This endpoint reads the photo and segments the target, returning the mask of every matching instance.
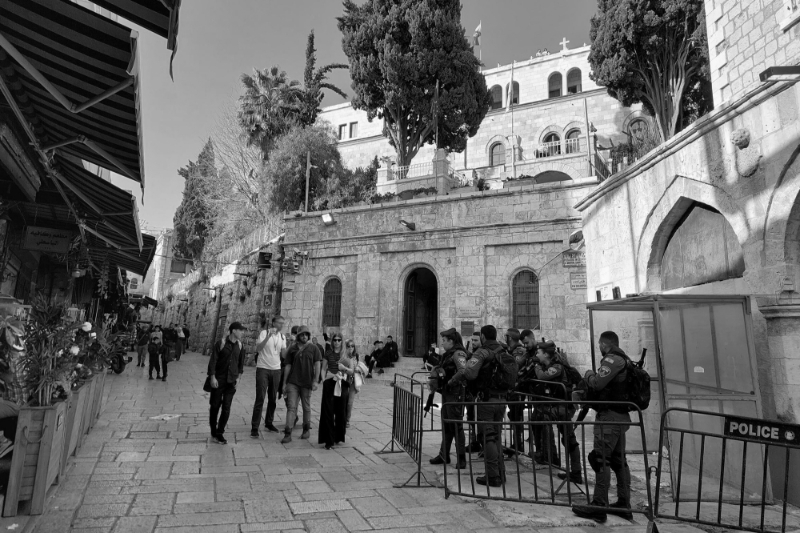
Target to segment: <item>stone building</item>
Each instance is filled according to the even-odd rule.
[[[800,236],[800,89],[796,84],[800,75],[771,77],[768,68],[795,65],[800,61],[800,10],[795,2],[776,0],[741,2],[730,0],[705,1],[715,106],[713,111],[589,193],[576,206],[582,214],[587,253],[588,297],[591,302],[608,287],[619,287],[620,293],[738,295],[750,297],[745,311],[751,314],[753,339],[742,330],[727,338],[716,338],[698,355],[708,362],[673,366],[680,351],[664,349],[661,386],[665,388],[668,406],[688,406],[797,424],[800,418]],[[686,336],[708,322],[725,325],[725,315],[703,313],[686,322],[682,316],[681,331],[666,328],[660,335],[669,340],[674,333]],[[777,495],[785,472],[782,460],[769,454]],[[790,501],[800,502],[800,486],[795,475],[790,491]],[[703,393],[717,395],[720,400],[697,400]],[[690,385],[670,389],[669,382]]]
[[[309,253],[297,273],[287,275],[283,282],[284,292],[281,310],[291,324],[307,324],[315,334],[337,332],[354,339],[360,351],[367,351],[375,340],[391,334],[398,343],[402,354],[422,354],[443,329],[455,327],[467,335],[484,324],[494,324],[501,332],[510,327],[534,329],[556,340],[573,354],[586,354],[587,348],[583,255],[570,250],[570,235],[581,227],[578,214],[571,206],[598,183],[594,178],[538,185],[529,182],[500,190],[463,192],[338,210],[323,217],[318,213],[287,217],[284,249]]]
[[[492,108],[484,119],[477,134],[468,140],[464,153],[449,155],[450,167],[466,178],[471,178],[473,174],[490,182],[493,187],[502,188],[501,181],[516,176],[532,176],[538,181],[556,181],[570,178],[577,179],[605,173],[589,165],[609,166],[607,149],[628,139],[626,132],[633,134],[648,127],[649,121],[639,107],[625,108],[589,78],[588,46],[572,49],[567,49],[566,40],[560,52],[513,63],[514,97],[510,107],[508,101],[513,65],[505,65],[483,71],[493,96]],[[383,123],[379,120],[368,121],[365,112],[354,110],[349,103],[326,107],[320,114],[320,119],[331,124],[339,138],[339,149],[345,164],[352,168],[368,165],[374,158],[394,158],[394,151],[382,133]],[[410,177],[416,177],[428,171],[435,154],[432,145],[426,145],[419,152],[409,169],[394,169]],[[587,122],[590,126],[591,147],[587,147]],[[592,133],[597,136],[597,151],[594,145]]]
[[[171,284],[180,279],[187,271],[188,262],[174,258],[174,241],[173,230],[167,230],[158,235],[156,241],[156,250],[151,270],[143,284],[149,286],[149,296],[156,300],[160,300],[166,297]]]

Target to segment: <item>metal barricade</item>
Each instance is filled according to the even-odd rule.
[[[395,486],[396,488],[405,487],[422,487],[421,481],[423,478],[429,486],[438,486],[427,479],[421,468],[422,460],[423,422],[424,409],[423,404],[423,394],[426,387],[425,383],[400,374],[395,374],[393,384],[392,434],[391,439],[377,454],[400,453],[406,452],[416,463],[416,471],[403,483]],[[415,476],[417,478],[416,485],[408,485]],[[408,383],[407,389],[404,382]],[[396,444],[399,449],[395,449]]]
[[[423,412],[423,421],[427,420],[430,422],[427,428],[428,424],[423,424],[422,432],[440,432],[440,428],[435,427],[434,420],[436,418],[436,412],[440,410],[440,404],[435,403],[435,399],[431,408],[427,412]],[[428,381],[429,371],[418,371],[411,374],[411,379],[422,383],[421,394],[424,400],[423,407],[427,404],[428,395],[431,393]],[[419,379],[416,377],[423,374],[425,378]]]
[[[541,411],[555,413],[552,417],[533,416],[530,420],[514,421],[509,420],[466,422],[462,419],[442,418],[443,433],[446,424],[455,424],[463,429],[463,425],[475,425],[485,451],[487,426],[494,425],[501,435],[503,449],[508,448],[509,435],[515,435],[519,426],[531,428],[531,433],[553,427],[562,438],[556,454],[550,454],[533,460],[521,452],[503,460],[505,473],[505,482],[498,488],[476,484],[475,476],[486,473],[486,452],[481,460],[476,461],[471,454],[466,454],[467,468],[459,470],[444,464],[444,478],[445,498],[454,495],[477,498],[563,506],[582,505],[609,512],[609,508],[591,505],[592,497],[591,485],[595,484],[596,476],[593,469],[588,469],[587,448],[594,449],[592,438],[587,442],[587,426],[591,426],[589,434],[613,431],[615,427],[621,427],[623,433],[636,427],[645,443],[641,412],[634,404],[623,402],[581,402],[582,408],[619,405],[630,409],[635,421],[585,420],[585,411],[573,420],[578,404],[569,400],[538,400],[503,402],[510,411],[518,407],[527,413]],[[639,499],[630,502],[629,512],[643,514],[652,524],[652,510],[651,475],[647,451],[643,454],[645,487],[637,487],[636,495]],[[579,445],[578,457],[583,475],[580,484],[572,482],[569,474],[574,471],[570,451],[573,433]],[[614,457],[607,457],[605,448],[601,446],[595,457],[614,470]],[[443,404],[443,414],[446,406],[486,406],[486,402],[453,402]],[[560,472],[564,474],[564,482],[553,477]],[[566,460],[562,469],[561,456]]]
[[[712,526],[758,532],[785,532],[787,527],[787,503],[791,472],[800,473],[800,465],[797,461],[800,450],[800,434],[797,427],[774,421],[728,415],[713,412],[673,407],[662,413],[659,448],[662,452],[659,457],[656,482],[655,517]],[[773,505],[771,472],[779,472],[778,480],[782,479],[782,505]],[[665,492],[661,486],[662,474],[671,475],[672,503],[660,502]],[[800,528],[800,518],[794,512],[792,528]],[[771,459],[781,464],[770,469]],[[664,460],[668,452],[668,465]]]

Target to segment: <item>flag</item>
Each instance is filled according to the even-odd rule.
[[[476,46],[480,46],[480,38],[482,34],[481,31],[482,25],[482,21],[481,21],[475,30],[474,34],[473,35],[473,45]]]
[[[506,112],[510,111],[511,109],[514,96],[514,62],[512,59],[511,77],[511,81],[508,87],[507,102],[507,107]]]

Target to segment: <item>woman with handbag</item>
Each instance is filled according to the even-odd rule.
[[[367,372],[364,370],[367,366],[360,362],[360,357],[357,351],[354,343],[352,339],[347,339],[345,343],[345,354],[353,363],[354,373],[348,378],[349,392],[346,414],[346,428],[350,428],[350,422],[352,411],[356,396],[360,390]]]
[[[325,358],[328,366],[323,384],[318,439],[318,444],[325,444],[325,449],[332,449],[333,445],[345,442],[347,404],[349,396],[349,388],[348,380],[355,372],[355,365],[343,350],[342,335],[337,333],[333,336],[331,349],[326,351]]]

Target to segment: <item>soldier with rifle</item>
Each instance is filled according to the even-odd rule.
[[[431,397],[434,391],[438,390],[442,396],[443,403],[464,401],[463,386],[453,380],[456,374],[465,370],[467,362],[467,356],[460,333],[455,328],[451,328],[441,333],[442,345],[445,351],[440,364],[431,373]],[[457,458],[456,469],[466,469],[466,461],[465,438],[462,424],[458,422],[443,423],[444,427],[443,436],[439,454],[430,460],[432,465],[450,464],[450,451],[453,441],[456,440],[456,450]],[[464,412],[464,405],[445,405],[441,413],[442,419],[457,420],[463,420]]]
[[[506,332],[506,340],[507,350],[514,358],[519,368],[521,369],[527,364],[527,351],[521,341],[521,335],[518,329],[514,328],[509,328]],[[517,453],[524,453],[524,424],[513,425],[512,434],[512,448],[504,448],[504,454],[511,456]],[[509,407],[508,419],[513,422],[520,422],[524,420],[524,406],[520,404],[511,404]],[[509,397],[510,402],[524,401],[524,397],[512,393]]]
[[[520,368],[519,376],[516,391],[521,393],[530,394],[546,398],[552,397],[552,388],[540,382],[536,374],[536,366],[541,364],[537,356],[540,344],[536,339],[534,333],[526,329],[522,334],[522,339],[527,349],[525,366]],[[560,460],[556,446],[554,433],[550,426],[542,425],[531,426],[531,433],[533,441],[529,455],[540,467],[550,464],[560,467]],[[551,420],[556,419],[551,405],[542,405],[535,408],[531,415],[531,420]],[[546,342],[543,338],[541,342]]]

